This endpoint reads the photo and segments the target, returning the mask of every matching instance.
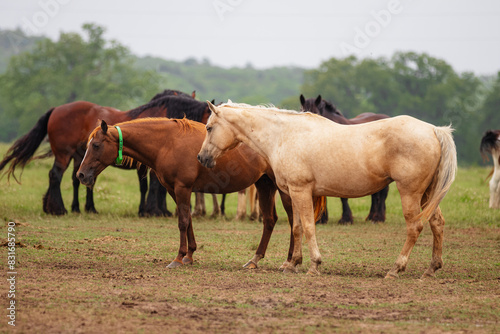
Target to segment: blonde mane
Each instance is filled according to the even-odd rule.
[[[276,107],[272,104],[266,105],[257,105],[255,106],[243,103],[235,103],[230,100],[227,101],[229,102],[221,104],[221,105],[217,107],[241,108],[242,109],[252,109],[272,111],[276,111],[284,114],[291,115],[306,115],[310,116],[324,118],[321,116],[317,115],[310,112],[302,112],[293,110],[281,109]]]

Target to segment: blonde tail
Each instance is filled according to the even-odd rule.
[[[422,212],[416,218],[426,221],[430,218],[450,188],[455,178],[457,167],[457,158],[456,147],[452,135],[453,129],[449,126],[445,127],[435,127],[434,131],[441,147],[441,158],[433,179],[427,190],[427,200],[424,204]]]

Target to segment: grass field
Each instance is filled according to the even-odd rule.
[[[16,331],[20,333],[93,333],[104,332],[143,333],[149,332],[236,333],[319,333],[344,332],[495,333],[500,326],[500,210],[488,209],[488,186],[484,181],[489,168],[460,168],[456,181],[441,206],[446,220],[443,269],[438,272],[435,279],[420,281],[420,277],[430,262],[432,237],[429,227],[425,227],[412,253],[407,270],[398,280],[383,280],[400,251],[405,239],[405,227],[397,188],[392,184],[387,202],[387,222],[376,225],[364,221],[369,209],[370,198],[349,200],[356,222],[351,226],[338,226],[336,221],[340,215],[340,200],[328,199],[330,223],[317,228],[318,243],[322,254],[321,277],[306,276],[309,263],[306,243],[304,263],[298,274],[286,275],[278,270],[287,253],[289,230],[282,206],[278,203],[279,220],[266,255],[256,270],[243,270],[242,265],[250,259],[257,248],[262,228],[259,222],[234,222],[237,195],[227,195],[227,218],[193,220],[198,245],[194,265],[172,270],[164,268],[177,254],[179,238],[176,218],[137,218],[139,188],[136,173],[109,168],[99,177],[95,189],[95,202],[99,214],[69,214],[62,217],[48,216],[42,212],[42,197],[48,186],[48,174],[52,159],[33,161],[24,169],[21,186],[5,177],[0,182],[0,215],[4,222],[1,232],[4,246],[9,222],[15,222],[16,245]],[[4,281],[0,299],[4,314],[0,319],[0,333],[13,329],[8,323],[9,285]],[[62,188],[66,209],[70,208],[72,192],[69,171],[63,179]],[[7,265],[8,247],[2,247],[5,276],[9,270]],[[176,207],[170,198],[167,205],[172,212]],[[84,187],[80,191],[81,209],[84,202]],[[9,146],[0,144],[1,157]]]

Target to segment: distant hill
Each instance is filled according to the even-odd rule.
[[[256,69],[249,65],[243,68],[224,68],[212,65],[208,59],[198,60],[191,58],[180,62],[154,57],[136,57],[136,67],[158,71],[165,79],[164,88],[176,89],[188,92],[196,91],[198,100],[215,99],[217,103],[230,99],[236,102],[241,102],[253,104],[274,104],[278,106],[287,98],[300,95],[300,86],[302,85],[304,69],[296,67],[275,67],[262,70]],[[43,36],[26,36],[20,29],[14,30],[0,30],[0,74],[6,70],[10,56],[31,50],[36,42],[44,38]]]
[[[189,92],[196,90],[198,100],[210,100],[215,99],[217,103],[230,99],[234,101],[252,104],[271,104],[280,105],[282,101],[293,96],[299,96],[303,79],[304,69],[296,67],[275,67],[262,70],[256,69],[249,65],[244,68],[224,68],[212,65],[209,60],[205,59],[201,61],[191,58],[183,62],[172,61],[151,57],[144,57],[136,59],[136,66],[143,68],[157,71],[165,78],[167,87]]]

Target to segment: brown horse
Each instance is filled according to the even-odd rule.
[[[72,207],[72,212],[79,212],[78,190],[79,184],[76,174],[84,154],[88,137],[100,119],[113,124],[133,119],[145,117],[160,117],[181,118],[186,117],[197,121],[206,122],[210,114],[207,103],[197,101],[190,97],[181,96],[180,92],[168,90],[153,98],[149,103],[126,112],[122,112],[114,108],[101,106],[96,104],[84,101],[79,101],[62,105],[51,109],[41,117],[31,131],[14,143],[0,164],[0,171],[10,162],[7,173],[12,176],[17,166],[24,167],[34,154],[44,138],[47,134],[55,160],[52,168],[49,173],[49,188],[43,199],[43,210],[48,214],[61,215],[66,213],[60,190],[60,185],[63,174],[72,160],[74,161],[73,180],[73,187],[74,193]],[[88,189],[85,208],[86,212],[96,212],[94,204],[92,190]],[[147,185],[141,184],[141,203],[139,209],[139,214],[144,215],[144,202]]]
[[[197,160],[197,154],[201,147],[207,131],[203,124],[187,120],[141,119],[118,124],[114,127],[108,127],[105,121],[90,134],[87,150],[77,174],[82,184],[92,187],[97,176],[109,165],[113,165],[119,151],[119,126],[123,140],[123,155],[142,163],[155,170],[160,181],[166,188],[177,204],[178,215],[178,224],[180,232],[180,245],[177,257],[167,267],[174,268],[184,264],[193,264],[193,254],[197,248],[193,230],[190,209],[191,191],[207,193],[230,193],[244,189],[255,183],[258,192],[260,208],[262,212],[264,228],[261,240],[255,255],[244,267],[256,268],[258,261],[263,258],[277,218],[275,206],[275,195],[277,187],[274,181],[274,175],[266,160],[245,145],[240,145],[231,150],[223,157],[217,161],[217,167],[213,169],[204,168]],[[293,221],[290,198],[279,191],[291,226]],[[293,250],[293,239],[291,239],[288,258],[289,263]]]
[[[339,124],[351,125],[354,124],[360,124],[388,118],[390,117],[384,114],[364,113],[359,115],[354,118],[348,119],[331,103],[323,99],[319,94],[317,98],[305,99],[301,93],[300,97],[301,107],[301,111],[308,111],[322,116]],[[384,222],[386,217],[386,210],[385,201],[388,195],[389,187],[386,187],[375,194],[371,195],[372,203],[369,214],[366,219],[375,222]],[[347,198],[341,198],[342,208],[342,215],[338,222],[340,224],[353,224],[353,217],[352,212],[349,206]],[[325,211],[318,222],[323,224],[328,222],[328,213],[325,209]]]

